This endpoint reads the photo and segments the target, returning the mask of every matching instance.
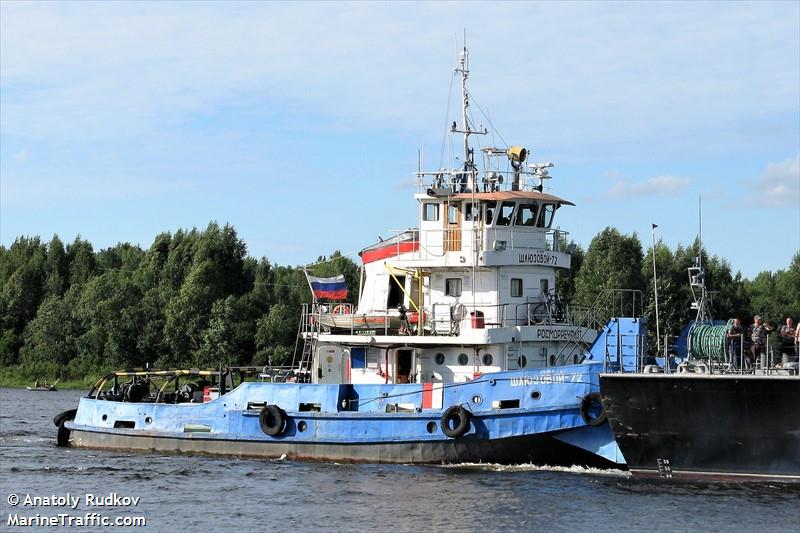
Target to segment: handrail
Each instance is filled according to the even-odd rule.
[[[595,329],[599,326],[603,326],[607,320],[600,323],[596,311],[607,304],[609,300],[617,295],[620,295],[620,311],[624,311],[624,305],[622,305],[622,299],[624,295],[631,295],[631,316],[637,317],[636,311],[637,295],[640,310],[643,311],[643,296],[642,291],[635,289],[626,289],[606,288],[599,293],[592,304],[586,312],[583,319],[577,323],[582,326],[585,322],[585,327]],[[570,338],[563,344],[556,356],[557,363],[562,362],[563,353],[567,346],[577,344],[576,336],[580,329],[578,328],[570,334]]]

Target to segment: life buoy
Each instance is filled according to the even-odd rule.
[[[583,397],[580,408],[580,413],[582,418],[587,425],[592,426],[598,426],[604,423],[607,419],[607,414],[604,406],[602,402],[601,395],[597,392],[593,392]],[[597,407],[599,404],[600,410],[600,414],[596,416],[592,416],[590,410]]]
[[[281,408],[276,405],[266,405],[261,411],[259,417],[259,425],[261,429],[266,435],[273,436],[277,436],[281,434],[285,431],[286,423],[286,414]]]
[[[332,308],[332,314],[348,314],[349,310],[347,305],[343,304],[339,304]]]
[[[470,424],[471,413],[461,406],[451,406],[445,411],[440,420],[440,425],[443,433],[450,438],[457,438],[462,436],[468,431]]]

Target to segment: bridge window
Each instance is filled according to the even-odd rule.
[[[535,202],[530,204],[521,204],[518,209],[515,224],[519,226],[526,226],[533,227],[536,223],[538,206]]]
[[[485,214],[484,219],[487,225],[491,225],[493,222],[494,216],[496,209],[496,205],[493,201],[492,203],[484,203]]]
[[[542,227],[549,228],[552,224],[556,207],[554,204],[544,204],[542,209],[541,224]]]
[[[497,220],[496,225],[501,226],[507,226],[511,223],[515,202],[506,201],[501,203],[500,210]]]
[[[423,221],[439,221],[439,204],[433,203],[423,203]]]
[[[447,278],[445,281],[445,296],[460,297],[462,293],[462,282],[461,278]]]
[[[522,297],[523,289],[523,280],[520,278],[512,278],[510,281],[510,297]]]
[[[465,221],[481,221],[481,216],[480,209],[478,205],[479,204],[467,203],[465,205]]]

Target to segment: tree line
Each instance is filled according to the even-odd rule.
[[[247,257],[245,245],[232,226],[210,223],[206,229],[159,234],[147,251],[125,242],[95,253],[91,244],[79,237],[66,246],[56,235],[46,244],[37,237],[20,237],[9,247],[0,247],[0,367],[26,378],[45,376],[66,380],[94,376],[114,368],[154,366],[159,367],[217,367],[221,365],[276,365],[291,361],[302,303],[312,299],[304,273],[298,268],[272,264],[268,259]],[[336,251],[328,257],[321,256],[311,272],[321,277],[344,273],[351,288],[350,299],[354,298],[358,277],[356,263]]]
[[[45,243],[38,237],[19,237],[8,247],[0,246],[0,366],[3,372],[31,380],[40,377],[80,380],[122,367],[217,367],[221,365],[276,365],[290,363],[294,352],[301,306],[312,298],[304,273],[298,267],[275,265],[266,258],[251,258],[233,226],[211,223],[204,229],[160,233],[147,250],[126,242],[98,251],[79,236],[66,246],[57,235]],[[745,321],[757,311],[774,325],[800,313],[800,253],[796,253],[788,269],[758,274],[752,281],[732,272],[726,260],[710,255],[697,243],[671,250],[661,242],[656,247],[661,330],[676,333],[693,315],[686,270],[701,254],[717,317],[741,316]],[[586,251],[574,245],[572,271],[558,273],[557,288],[565,298],[588,307],[603,288],[636,288],[645,295],[644,314],[654,321],[652,251],[644,251],[637,235],[621,235],[616,229],[606,228],[594,238]],[[337,251],[321,257],[309,271],[315,276],[345,275],[350,289],[349,302],[356,303],[358,284],[358,265]]]
[[[710,255],[698,240],[687,246],[680,245],[673,251],[660,240],[655,246],[656,278],[653,271],[653,247],[644,248],[637,234],[625,235],[613,228],[608,227],[595,236],[586,251],[573,243],[572,263],[574,268],[571,273],[559,272],[557,280],[558,292],[581,306],[591,307],[603,288],[624,288],[640,290],[644,297],[642,314],[647,318],[650,325],[650,350],[655,346],[655,315],[654,278],[657,282],[660,328],[662,335],[668,334],[674,339],[688,322],[695,319],[697,312],[690,307],[699,291],[691,292],[688,268],[701,264],[705,272],[705,279],[713,319],[725,320],[739,316],[745,326],[750,324],[754,315],[759,314],[777,330],[788,316],[800,320],[800,251],[796,251],[788,268],[776,272],[762,271],[751,280],[743,277],[739,272],[734,274],[728,261],[716,255]],[[774,336],[773,340],[776,344],[780,341]]]

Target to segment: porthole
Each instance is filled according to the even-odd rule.
[[[478,405],[482,404],[482,397],[479,395],[475,395],[472,399],[472,403],[475,403],[473,404]]]
[[[527,365],[527,360],[526,356],[522,355],[521,354],[518,358],[518,367],[521,368],[525,368]]]
[[[486,366],[491,366],[493,362],[493,358],[492,354],[488,353],[485,353],[482,358],[483,365]]]
[[[101,418],[103,420],[101,421],[106,421],[107,419],[107,415],[105,414],[103,414]]]
[[[152,423],[152,418],[148,416],[148,417],[145,418],[145,423],[150,424]]]
[[[440,352],[435,354],[435,361],[437,365],[443,365],[445,362],[445,354]]]
[[[551,366],[555,366],[556,360],[556,359],[555,355],[550,355],[549,361],[550,365]]]
[[[465,353],[460,353],[458,356],[458,364],[462,366],[466,366],[469,362],[469,356]]]
[[[436,432],[437,425],[435,421],[429,421],[426,426],[427,431],[430,435]]]
[[[541,398],[541,393],[538,391],[532,391],[530,395],[532,400],[537,400]]]
[[[304,421],[300,421],[297,425],[297,427],[298,431],[302,432],[306,431],[307,427],[307,423]]]

